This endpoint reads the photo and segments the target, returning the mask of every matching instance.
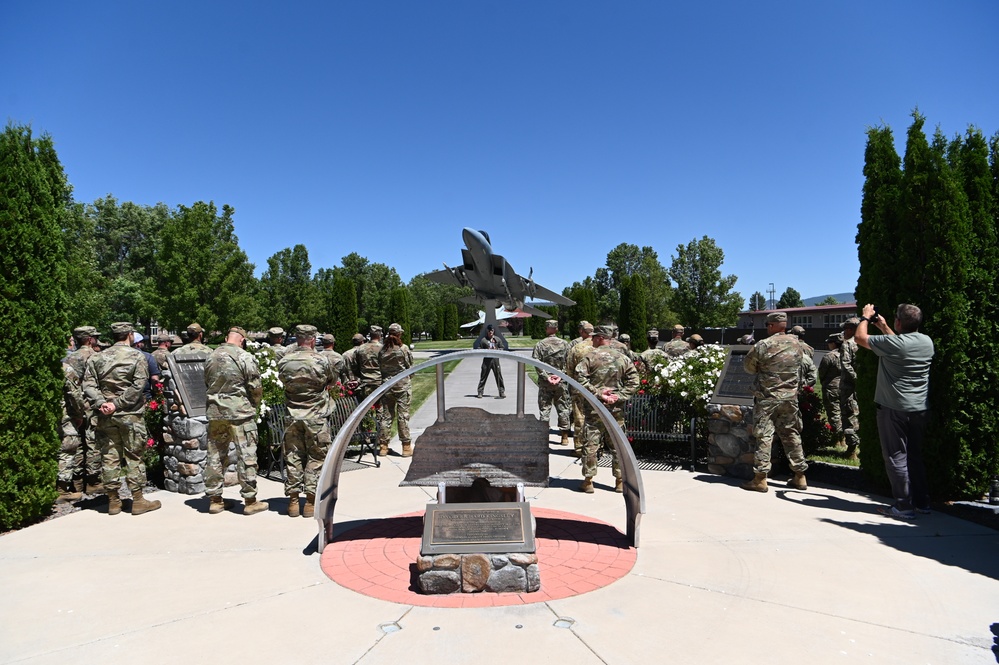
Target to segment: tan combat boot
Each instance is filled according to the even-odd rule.
[[[412,444],[408,442],[402,442],[402,457],[411,457],[413,454]]]
[[[246,515],[250,515],[268,510],[268,503],[264,501],[259,501],[255,498],[246,498],[243,514]]]
[[[82,493],[74,491],[73,483],[69,482],[58,482],[57,486],[59,493],[57,500],[58,502],[69,503],[77,501],[82,498]]]
[[[210,496],[209,501],[208,514],[217,514],[223,512],[225,508],[223,497],[220,495],[218,496]]]
[[[739,486],[743,489],[751,491],[763,492],[764,493],[768,492],[767,479],[767,475],[764,473],[755,473],[754,478]]]
[[[591,478],[584,478],[578,489],[581,492],[590,494],[594,493],[593,483]]]
[[[623,478],[617,478],[615,485],[615,493],[623,493],[624,489]]]
[[[138,515],[157,510],[161,507],[161,502],[158,500],[150,501],[144,498],[141,491],[133,492],[133,498],[131,514],[134,515]]]
[[[109,502],[108,515],[116,515],[122,512],[122,501],[116,490],[108,494]]]
[[[387,444],[380,444],[379,449],[378,455],[381,456],[387,456],[388,454],[389,449]]]
[[[788,486],[798,490],[807,490],[807,482],[804,473],[795,471],[792,478],[788,482]]]
[[[565,446],[569,446],[569,432],[566,430],[561,430],[561,445]]]
[[[78,492],[82,494],[85,489],[85,481],[81,478],[76,479],[72,482],[74,491]]]
[[[287,513],[288,517],[300,517],[300,508],[299,493],[295,492],[289,495],[289,501]]]
[[[99,478],[95,477],[87,477],[85,493],[90,494],[104,494],[105,490]]]
[[[314,512],[315,494],[306,494],[306,499],[304,507],[302,511],[302,516],[306,518],[310,518],[314,517]]]

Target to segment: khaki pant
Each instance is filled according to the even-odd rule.
[[[285,493],[289,497],[293,493],[315,494],[318,477],[332,441],[331,427],[329,419],[314,419],[310,420],[293,420],[288,426],[284,435],[283,448],[286,472]]]
[[[774,400],[755,400],[753,418],[754,416],[753,432],[756,444],[754,469],[756,473],[769,473],[772,467],[771,462],[772,444],[775,434],[779,436],[793,471],[803,473],[807,468],[801,444],[801,436],[802,422],[796,399],[784,400]]]
[[[380,398],[380,408],[376,414],[379,424],[379,444],[387,446],[389,442],[393,417],[397,420],[400,443],[411,443],[411,437],[409,425],[411,400],[411,389],[397,390],[391,389]]]
[[[237,472],[241,490],[241,495],[244,499],[255,498],[257,493],[256,485],[257,465],[257,428],[253,418],[236,421],[224,420],[210,420],[208,424],[208,447],[205,471],[205,486],[207,496],[222,496],[224,476],[224,464],[228,457],[228,450],[230,442],[236,443]]]
[[[102,463],[102,484],[107,492],[115,494],[119,491],[121,478],[125,477],[128,488],[133,493],[142,491],[146,483],[146,470],[141,457],[148,437],[143,416],[131,415],[100,415],[95,418],[97,422],[95,434],[96,441],[101,451]]]
[[[587,405],[585,409],[584,422],[582,434],[583,441],[582,446],[583,455],[582,460],[583,478],[594,478],[597,474],[598,453],[603,443],[613,456],[612,471],[615,478],[619,480],[622,476],[616,451],[609,439],[605,427],[596,412]],[[612,408],[611,412],[620,427],[624,428],[624,415],[623,410]]]

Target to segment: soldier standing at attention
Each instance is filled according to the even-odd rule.
[[[254,357],[242,348],[247,337],[246,330],[233,326],[228,332],[225,342],[212,351],[205,364],[205,378],[207,398],[208,448],[205,470],[206,495],[209,499],[209,514],[216,514],[224,511],[223,490],[223,461],[227,458],[230,441],[236,444],[237,472],[244,504],[244,516],[267,510],[269,504],[257,500],[256,474],[257,468],[257,427],[255,422],[256,410],[262,398],[261,376]]]
[[[826,340],[828,351],[821,360],[817,371],[822,388],[822,395],[828,422],[836,435],[837,441],[842,437],[842,426],[840,404],[840,389],[841,375],[840,348],[844,339],[840,332],[828,336]]]
[[[569,377],[578,380],[574,370],[582,359],[592,348],[591,336],[594,326],[585,320],[580,322],[579,327],[580,336],[571,342],[567,353],[566,372]],[[571,388],[570,393],[572,405],[572,415],[574,446],[575,457],[582,457],[583,453],[582,447],[585,412],[585,399],[575,390]]]
[[[351,338],[352,347],[344,352],[342,357],[344,364],[344,376],[346,381],[355,381],[359,378],[353,373],[356,365],[356,361],[355,356],[358,348],[365,343],[365,339],[363,335],[356,333]]]
[[[372,325],[369,334],[370,340],[357,348],[353,357],[352,374],[359,380],[360,399],[367,397],[382,383],[381,372],[378,356],[382,346],[382,330],[380,326]]]
[[[172,336],[161,334],[156,337],[157,347],[152,353],[153,356],[161,370],[168,368],[167,361],[172,343]]]
[[[144,416],[145,402],[142,394],[149,378],[147,361],[140,351],[132,348],[134,329],[130,323],[118,322],[111,325],[114,345],[105,351],[91,357],[88,361],[83,383],[83,391],[92,409],[96,411],[96,439],[102,455],[102,479],[105,491],[109,497],[109,515],[118,515],[123,508],[119,492],[121,479],[123,475],[132,494],[132,515],[138,515],[159,509],[162,502],[145,500],[142,493],[147,480],[142,455],[147,438]]]
[[[87,410],[81,386],[81,381],[74,369],[64,361],[62,367],[64,375],[62,410],[62,416],[58,427],[61,445],[58,461],[57,487],[59,491],[58,502],[73,502],[82,498],[82,493],[77,486],[81,484],[80,480],[74,478],[74,472],[82,468],[82,446],[79,432],[84,422],[84,417]]]
[[[663,349],[666,354],[671,357],[678,357],[685,354],[690,350],[687,342],[683,338],[683,334],[685,330],[684,326],[678,324],[673,327],[673,332],[671,341],[665,344]]]
[[[288,411],[291,419],[284,436],[283,449],[286,470],[285,493],[289,500],[287,515],[291,517],[313,517],[317,479],[332,441],[331,421],[333,406],[329,391],[336,383],[337,375],[326,355],[314,351],[317,329],[310,325],[298,325],[295,330],[297,342],[296,349],[285,354],[278,362],[279,375],[284,387]],[[299,495],[304,492],[306,500],[300,514]]]
[[[201,325],[197,323],[191,323],[186,330],[189,341],[182,346],[181,348],[174,352],[177,357],[187,356],[201,354],[207,355],[211,353],[212,349],[203,343],[203,329]]]
[[[856,377],[855,360],[858,347],[854,337],[859,321],[856,317],[852,317],[843,323],[843,343],[840,349],[841,371],[840,394],[840,403],[842,422],[842,428],[847,445],[846,456],[851,459],[857,459],[860,441],[859,434],[859,408],[856,398]]]
[[[640,378],[637,369],[627,356],[609,346],[613,336],[613,328],[610,324],[595,327],[592,338],[592,350],[584,356],[575,369],[579,382],[607,406],[619,426],[624,427],[624,405],[639,390]],[[594,409],[586,408],[583,435],[583,480],[578,490],[589,494],[594,492],[592,478],[597,474],[597,454],[605,432],[602,422]],[[615,452],[613,464],[616,492],[624,492],[619,463]],[[609,447],[614,454],[614,446]]]
[[[667,353],[658,347],[659,341],[659,336],[658,329],[652,328],[647,333],[647,342],[648,348],[640,354],[647,368],[651,368],[656,359],[663,360],[668,358]]]
[[[779,435],[794,474],[787,486],[802,490],[808,489],[804,473],[807,468],[801,444],[802,421],[798,407],[798,394],[801,384],[802,347],[797,337],[785,332],[787,317],[785,312],[773,312],[767,315],[767,338],[757,342],[744,359],[744,368],[748,373],[756,375],[753,390],[754,395],[753,432],[756,444],[753,479],[741,485],[743,489],[767,493],[767,475],[771,469],[771,453],[774,434]]]
[[[288,351],[284,345],[286,334],[283,328],[279,327],[272,327],[267,332],[267,342],[273,350],[275,357],[279,360]]]
[[[482,398],[486,381],[490,372],[494,374],[500,399],[505,398],[505,387],[500,366],[500,362],[499,358],[483,358],[480,373],[480,379],[477,388],[477,398]],[[494,350],[503,348],[502,344],[495,336],[494,330],[492,325],[488,325],[485,336],[478,343],[478,348]]]
[[[538,368],[538,401],[541,421],[549,425],[551,410],[554,403],[561,438],[560,445],[568,445],[570,424],[571,404],[568,392],[568,386],[556,375]],[[569,346],[568,342],[558,336],[558,322],[554,320],[546,320],[546,337],[535,346],[532,357],[565,372]]]
[[[411,436],[409,426],[410,408],[412,396],[411,382],[409,378],[405,378],[387,390],[381,399],[379,438],[379,456],[387,456],[393,416],[397,419],[399,439],[402,445],[402,457],[412,457]],[[388,335],[378,354],[381,382],[383,383],[400,373],[412,367],[414,362],[411,351],[403,342],[401,337],[404,332],[400,324],[394,323],[388,327]]]
[[[73,482],[75,490],[90,494],[103,493],[103,485],[101,481],[102,465],[102,457],[96,442],[96,413],[85,403],[84,407],[83,422],[79,430],[82,445],[74,457]],[[76,348],[67,358],[65,362],[71,367],[77,379],[78,385],[82,393],[82,384],[88,360],[100,350],[97,329],[91,326],[83,326],[73,329],[73,336]]]
[[[797,337],[803,350],[802,367],[802,385],[813,387],[817,381],[817,369],[813,361],[814,349],[804,341],[805,331],[801,326],[793,326],[789,332]]]
[[[344,358],[341,354],[337,353],[334,348],[335,342],[335,337],[331,334],[325,334],[320,337],[323,345],[322,355],[324,355],[330,363],[336,374],[336,378],[334,384],[338,382],[344,385],[347,381]]]

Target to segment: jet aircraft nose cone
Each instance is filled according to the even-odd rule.
[[[474,229],[466,227],[462,232],[462,237],[466,247],[471,248],[477,245],[483,245],[484,240],[479,232]]]

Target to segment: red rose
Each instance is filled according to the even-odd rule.
[[[150,401],[148,405],[148,407],[152,410],[156,410],[159,406],[158,402],[154,401]]]

